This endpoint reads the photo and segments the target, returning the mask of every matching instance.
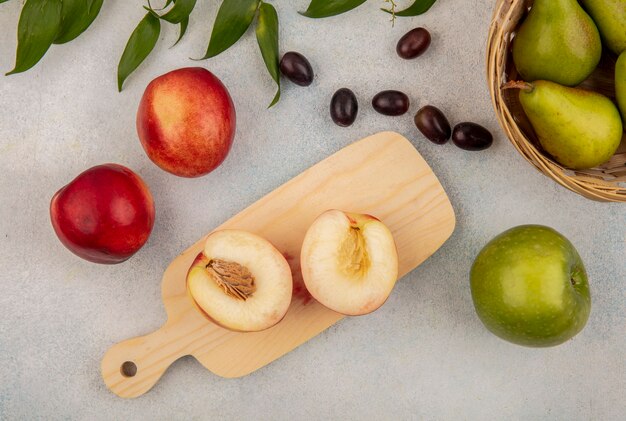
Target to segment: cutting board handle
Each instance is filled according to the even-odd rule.
[[[196,317],[179,317],[174,320],[170,318],[166,324],[153,333],[121,342],[113,346],[107,351],[102,360],[101,367],[102,375],[105,383],[112,392],[121,397],[132,398],[139,396],[150,390],[172,363],[183,356],[190,354],[190,346],[194,339],[193,332],[199,329]]]

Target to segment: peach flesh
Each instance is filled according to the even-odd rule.
[[[187,292],[197,310],[215,324],[230,330],[244,332],[264,330],[273,326],[283,319],[291,303],[293,283],[290,267],[283,255],[268,241],[249,232],[238,230],[221,230],[210,234],[206,241],[204,251],[197,256],[187,273]]]
[[[362,315],[372,312],[384,304],[393,288],[398,277],[398,259],[396,247],[392,234],[382,222],[373,216],[344,212],[337,210],[329,210],[320,215],[311,225],[304,238],[301,253],[301,264],[303,280],[307,289],[318,302],[332,310],[347,315]]]

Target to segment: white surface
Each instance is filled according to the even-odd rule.
[[[137,139],[134,123],[136,108],[144,87],[153,77],[179,67],[198,65],[187,58],[204,54],[218,1],[199,1],[185,39],[170,51],[178,29],[164,27],[159,45],[118,95],[115,80],[117,63],[127,39],[144,12],[139,1],[108,0],[93,27],[72,43],[53,47],[35,68],[23,74],[0,78],[2,113],[0,120],[0,267],[0,419],[251,419],[563,419],[617,420],[626,413],[626,205],[591,202],[562,188],[530,167],[514,150],[499,129],[490,104],[484,73],[484,49],[493,2],[440,0],[424,17],[399,19],[393,29],[374,0],[343,16],[316,21],[296,15],[308,5],[307,0],[274,1],[280,17],[281,52],[296,50],[308,56],[318,74],[312,86],[303,89],[285,81],[280,105],[266,111],[275,89],[264,68],[252,30],[226,54],[201,63],[221,78],[231,91],[238,113],[237,138],[229,158],[216,172],[197,180],[179,179],[160,170],[147,159]],[[163,269],[180,252],[206,232],[298,173],[353,141],[381,130],[396,130],[409,138],[432,166],[452,199],[458,220],[456,232],[437,254],[399,282],[387,304],[373,315],[345,320],[281,359],[244,379],[226,380],[213,375],[189,357],[175,363],[151,392],[136,400],[124,401],[106,390],[99,371],[102,354],[113,343],[157,329],[166,320],[159,293]],[[490,238],[511,226],[536,222],[557,228],[576,245],[588,268],[593,296],[592,314],[585,330],[573,340],[554,349],[528,349],[503,342],[485,330],[473,311],[467,275],[474,256]],[[49,223],[48,204],[54,192],[88,167],[105,162],[119,162],[137,171],[151,187],[157,206],[156,226],[147,245],[130,261],[114,267],[86,263],[68,252],[56,238]],[[492,130],[497,140],[491,149],[476,154],[430,143],[418,134],[411,119],[418,107],[429,103],[442,107],[452,122],[477,121]],[[356,91],[362,109],[354,126],[346,130],[331,124],[327,109],[332,93],[343,85]],[[21,1],[13,0],[0,6],[0,68],[4,73],[13,67],[16,28]],[[378,115],[369,106],[370,97],[382,89],[401,89],[412,98],[411,113],[397,119]],[[426,26],[434,36],[429,53],[413,61],[404,61],[395,56],[395,42],[415,26]]]

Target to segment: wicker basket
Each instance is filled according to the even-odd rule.
[[[599,201],[626,202],[626,135],[623,139],[619,149],[609,162],[597,168],[580,171],[574,171],[563,167],[548,156],[542,149],[530,124],[521,107],[516,90],[504,90],[500,88],[506,81],[519,79],[511,58],[510,45],[518,25],[522,20],[532,2],[531,0],[497,0],[487,43],[487,76],[493,105],[500,123],[508,137],[519,152],[540,171],[553,179],[563,186],[588,198]],[[614,77],[615,57],[605,55],[593,75],[580,86],[594,90],[614,99]]]

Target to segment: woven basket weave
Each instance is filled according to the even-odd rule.
[[[510,45],[516,30],[532,3],[532,0],[497,0],[488,38],[487,49],[487,76],[493,105],[501,125],[511,142],[522,155],[527,160],[539,170],[563,186],[588,198],[599,201],[626,202],[626,135],[622,140],[620,147],[610,161],[597,168],[573,171],[560,165],[543,151],[529,122],[519,102],[517,90],[502,90],[502,85],[507,81],[520,79],[511,58]],[[616,58],[607,54],[603,58],[598,68],[590,78],[583,83],[581,87],[596,91],[614,99],[614,70]]]

